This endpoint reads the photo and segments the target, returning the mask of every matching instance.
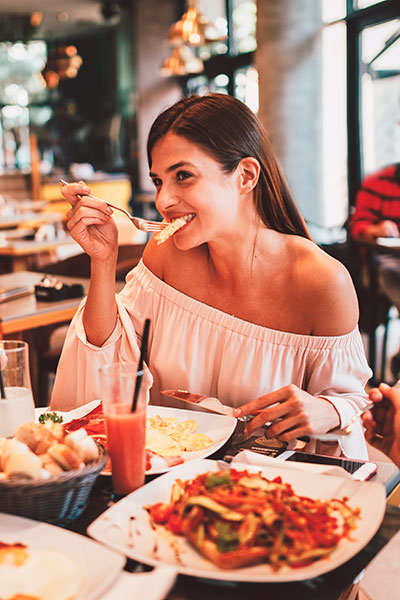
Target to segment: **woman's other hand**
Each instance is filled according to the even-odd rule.
[[[372,410],[364,414],[362,418],[365,429],[365,436],[367,440],[371,445],[385,453],[400,469],[400,390],[383,383],[381,383],[378,388],[372,388],[369,392],[369,398],[376,404]]]
[[[111,216],[113,211],[104,201],[90,197],[84,194],[90,194],[90,188],[83,182],[69,184],[64,186],[61,191],[66,200],[71,204],[72,208],[67,214],[67,226],[70,231],[72,236],[80,245],[85,252],[90,256],[92,260],[102,261],[106,261],[111,258],[114,260],[117,252],[118,236],[117,228]]]
[[[297,387],[296,385],[291,384],[260,397],[255,400],[244,405],[234,411],[234,416],[238,417],[253,414],[257,415],[247,424],[246,431],[250,434],[264,424],[270,422],[271,424],[268,428],[268,437],[277,437],[283,441],[288,441],[312,434],[320,434],[325,433],[331,429],[339,426],[340,422],[339,416],[332,404],[323,398],[315,397]]]

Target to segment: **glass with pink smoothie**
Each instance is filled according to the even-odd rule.
[[[128,493],[143,485],[145,478],[145,451],[146,409],[148,398],[148,386],[142,381],[137,399],[135,410],[132,412],[132,403],[136,380],[143,377],[143,372],[137,372],[137,366],[132,363],[112,363],[100,368],[100,378],[103,406],[106,422],[108,442],[108,449],[111,461],[112,477],[114,492],[119,495]]]

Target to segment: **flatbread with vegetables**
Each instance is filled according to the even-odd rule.
[[[325,501],[297,495],[290,484],[282,482],[280,477],[270,480],[257,473],[232,469],[198,475],[195,479],[184,482],[178,480],[173,484],[170,504],[159,503],[145,508],[149,511],[153,523],[163,525],[175,534],[184,535],[199,552],[223,569],[234,569],[266,562],[276,571],[283,567],[300,568],[327,557],[335,550],[342,539],[350,537],[360,515],[360,508],[352,508],[347,502],[348,498],[336,498]]]

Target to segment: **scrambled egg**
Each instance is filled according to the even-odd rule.
[[[147,419],[146,426],[146,448],[162,456],[175,456],[181,454],[182,451],[196,451],[205,449],[213,444],[213,440],[208,436],[204,434],[196,432],[198,425],[197,421],[190,419],[180,422],[174,417],[163,418],[158,415]]]

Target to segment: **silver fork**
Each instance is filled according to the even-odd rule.
[[[170,224],[161,222],[148,220],[143,218],[137,217],[132,216],[128,211],[109,202],[107,202],[91,194],[85,194],[89,197],[103,202],[108,206],[116,210],[123,212],[131,221],[136,227],[136,228],[145,232],[158,232]],[[69,184],[65,180],[59,179],[60,182],[63,186]]]
[[[373,403],[369,403],[369,404],[355,412],[351,418],[346,426],[342,428],[338,428],[334,429],[329,432],[320,435],[314,434],[309,435],[308,437],[318,439],[322,441],[336,441],[351,434],[354,425],[362,415],[369,410],[370,410],[377,404]],[[393,387],[400,390],[400,378]]]

